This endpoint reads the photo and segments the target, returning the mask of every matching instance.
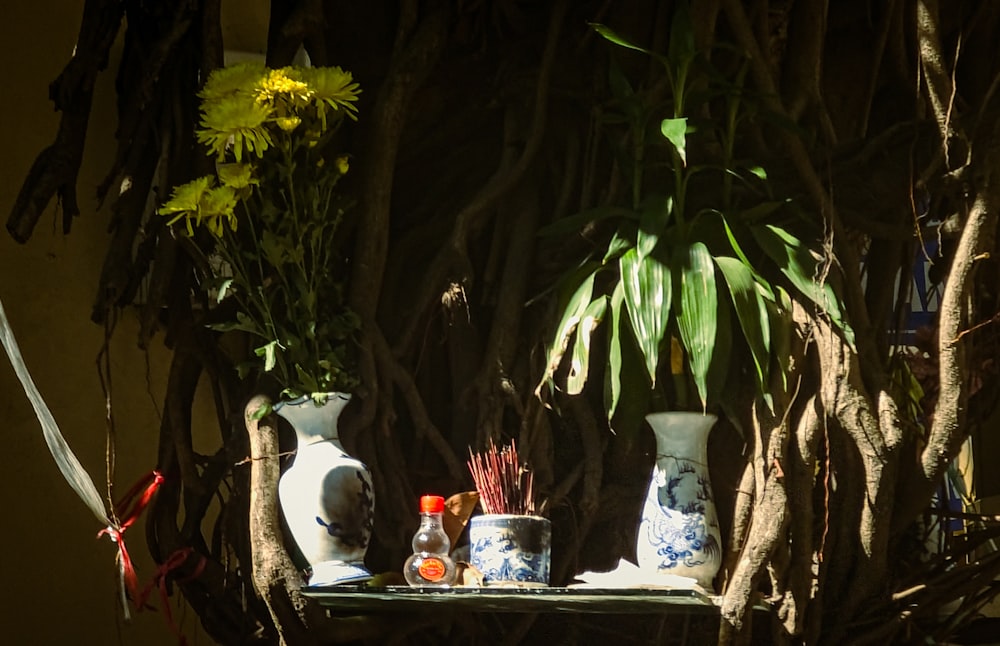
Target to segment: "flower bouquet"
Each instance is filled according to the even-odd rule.
[[[199,280],[212,297],[213,329],[240,330],[256,338],[252,358],[237,365],[242,378],[252,371],[272,376],[288,398],[338,391],[349,392],[356,386],[354,336],[360,323],[345,301],[346,262],[341,225],[351,205],[336,187],[349,168],[348,156],[330,151],[332,139],[346,119],[356,120],[356,103],[360,90],[350,73],[336,67],[269,69],[258,63],[241,63],[213,71],[201,92],[201,123],[196,137],[216,160],[215,172],[177,187],[159,210],[187,241],[198,264]]]

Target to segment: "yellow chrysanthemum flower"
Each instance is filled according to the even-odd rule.
[[[242,161],[244,150],[259,157],[272,143],[269,133],[264,126],[271,116],[271,110],[266,106],[238,95],[234,95],[211,103],[206,103],[203,110],[202,129],[198,131],[198,141],[207,145],[218,158],[223,158],[227,149],[231,144],[236,161]]]
[[[217,101],[235,94],[251,92],[266,74],[268,69],[261,63],[255,62],[244,62],[217,69],[210,74],[199,96],[206,102]]]
[[[182,219],[187,219],[187,227],[189,235],[193,235],[193,229],[190,220],[193,217],[197,218],[199,207],[204,196],[214,183],[213,177],[205,176],[175,187],[169,200],[158,209],[159,215],[174,215],[166,224],[170,226]]]
[[[256,90],[256,98],[258,102],[270,105],[285,103],[295,107],[307,104],[312,94],[309,85],[302,80],[299,72],[289,67],[276,70],[269,70],[261,80]]]
[[[216,166],[217,174],[221,183],[231,187],[237,191],[251,187],[253,185],[259,185],[259,180],[253,176],[253,167],[248,163],[221,163]]]
[[[328,113],[337,113],[341,111],[353,120],[356,120],[357,107],[353,104],[357,101],[360,90],[359,84],[354,82],[351,74],[338,67],[319,67],[317,68],[307,68],[302,71],[304,80],[308,83],[313,92],[313,100],[322,130],[326,130],[327,126]]]
[[[355,103],[361,90],[359,84],[354,81],[351,73],[337,67],[325,67],[307,68],[301,71],[303,79],[312,90],[314,101],[334,109],[343,109],[349,113],[355,113],[357,109]]]
[[[222,185],[211,189],[203,194],[199,213],[199,223],[204,225],[217,237],[222,237],[224,224],[228,224],[231,230],[236,231],[237,227],[237,221],[234,210],[237,202],[235,190],[231,187],[226,185]]]
[[[343,175],[347,173],[349,169],[349,161],[347,155],[342,155],[344,156],[339,156],[335,159],[335,163],[337,168],[341,175]]]
[[[285,132],[293,132],[301,123],[302,119],[296,116],[289,117],[280,117],[275,120],[280,129]]]

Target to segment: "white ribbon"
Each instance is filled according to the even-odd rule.
[[[91,478],[72,451],[59,429],[50,411],[34,383],[25,364],[5,313],[2,302],[0,300],[0,341],[10,359],[16,373],[40,423],[48,447],[62,475],[73,489],[99,520],[102,526],[113,526],[107,514],[104,502]]]

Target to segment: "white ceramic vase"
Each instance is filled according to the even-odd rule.
[[[279,500],[288,528],[300,551],[313,570],[308,582],[310,587],[334,585],[368,580],[373,575],[364,567],[364,559],[373,528],[374,496],[371,474],[364,464],[346,453],[340,443],[337,424],[340,415],[350,399],[347,394],[329,393],[324,404],[317,406],[309,396],[275,405],[275,412],[290,423],[297,436],[297,449],[292,463],[279,480]]]
[[[648,414],[646,419],[655,433],[657,453],[642,511],[637,540],[637,564],[645,571],[671,574],[693,578],[708,591],[712,591],[712,581],[721,564],[722,556],[721,538],[707,461],[707,439],[717,417],[684,411]]]

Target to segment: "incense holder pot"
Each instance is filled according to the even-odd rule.
[[[484,586],[529,587],[543,587],[549,584],[551,560],[551,524],[548,519],[537,516],[506,514],[485,514],[471,517],[469,524],[470,548],[470,563],[482,573]]]
[[[713,415],[685,412],[650,413],[646,418],[656,437],[656,461],[652,469],[637,535],[636,556],[639,567],[645,571],[671,574],[693,578],[705,589],[711,591],[713,578],[721,565],[722,554],[720,529],[713,497],[707,459],[707,439],[717,418]]]

